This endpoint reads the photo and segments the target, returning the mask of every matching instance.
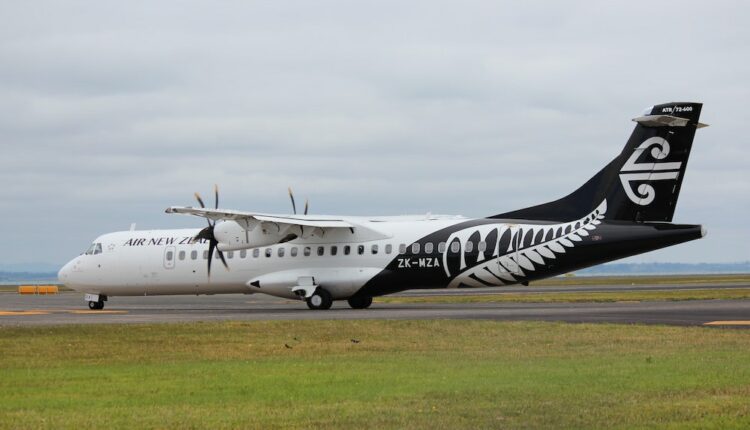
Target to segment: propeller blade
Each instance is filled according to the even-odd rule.
[[[218,186],[216,183],[214,187],[215,199],[215,209],[218,209],[219,203],[219,195]]]
[[[223,252],[217,248],[217,250],[216,250],[219,257],[226,269],[229,270],[229,268],[224,256]]]
[[[214,241],[213,240],[209,242],[208,256],[207,265],[207,273],[209,278],[210,278],[211,268],[211,264],[213,256],[214,249],[216,245]]]
[[[291,187],[288,187],[288,193],[291,200],[292,205],[293,209],[293,212],[296,216],[296,206],[295,201]]]
[[[194,195],[197,200],[199,203],[201,207],[201,208],[205,208],[204,202],[199,194],[200,193],[195,192]]]
[[[308,214],[309,204],[308,200],[307,199],[305,200],[304,215],[306,215]]]

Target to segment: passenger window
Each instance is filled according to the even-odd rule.
[[[378,253],[378,246],[377,244],[373,244],[371,247],[371,252],[374,256],[375,255]]]
[[[258,258],[260,253],[259,248],[254,248],[252,253],[253,257],[254,258]]]
[[[325,247],[323,246],[319,246],[317,249],[317,254],[318,256],[322,256],[324,255]]]
[[[191,251],[190,257],[192,260],[196,260],[197,258],[197,252],[198,251],[195,250]]]
[[[450,246],[450,248],[451,252],[455,253],[459,252],[460,248],[460,246],[459,242],[452,242]]]
[[[173,253],[172,251],[168,251],[166,254],[166,257],[167,261],[172,261],[173,257]]]
[[[181,259],[181,261],[185,259],[186,254],[184,250],[180,251],[179,250],[178,257],[180,261]]]
[[[227,258],[232,259],[234,254],[234,252],[233,251],[229,251],[228,253],[227,251]]]
[[[420,244],[418,243],[414,243],[413,245],[412,243],[411,250],[412,254],[419,254],[420,250]]]
[[[363,245],[358,245],[358,250],[357,250],[359,255],[363,255],[365,250],[365,246]]]
[[[434,246],[432,242],[427,242],[424,249],[426,254],[430,254],[433,252],[433,248]]]
[[[298,254],[298,249],[297,247],[293,247],[290,249],[290,253],[291,257],[296,257]]]
[[[445,252],[446,247],[446,243],[444,242],[440,242],[438,245],[438,252],[441,253]]]
[[[478,250],[481,252],[485,252],[487,247],[487,243],[484,241],[480,241],[478,245]]]
[[[208,259],[208,251],[206,250],[204,251],[203,252],[203,259],[206,260]]]
[[[285,253],[285,248],[283,247],[279,247],[278,250],[278,257],[284,257]]]
[[[337,255],[337,246],[331,246],[331,255],[333,256]]]
[[[405,254],[406,252],[406,245],[402,243],[402,244],[399,245],[399,254]]]
[[[273,252],[272,248],[266,248],[265,250],[265,254],[266,258],[270,258],[272,256]]]
[[[245,258],[247,257],[247,250],[244,250],[244,249],[240,251],[240,258],[244,259]]]
[[[351,247],[349,245],[345,245],[344,248],[343,253],[344,251],[344,255],[349,255],[351,251]]]
[[[307,246],[308,247],[304,247],[303,252],[306,257],[311,255],[311,247]]]
[[[385,249],[385,253],[387,254],[391,254],[392,250],[392,245],[390,244],[386,244]]]
[[[465,245],[465,252],[469,253],[473,251],[473,242],[469,241],[467,241]]]

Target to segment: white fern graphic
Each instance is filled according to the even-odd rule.
[[[460,242],[460,273],[449,283],[448,288],[455,288],[461,285],[473,287],[499,286],[517,283],[539,267],[565,253],[566,249],[574,247],[598,227],[606,212],[607,206],[606,200],[588,215],[578,220],[560,224],[541,225],[529,224],[487,224],[464,229],[453,233],[448,239],[446,248],[443,254],[443,266],[448,277],[452,276],[448,261],[451,243]],[[476,263],[470,266],[466,260],[467,255],[472,255],[467,246],[475,247],[480,241],[486,243],[486,250],[479,250]],[[499,249],[504,243],[500,240],[504,235],[511,238],[505,249]],[[487,242],[487,238],[494,238],[491,243]]]

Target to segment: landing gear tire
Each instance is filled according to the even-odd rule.
[[[322,288],[318,288],[312,296],[306,299],[307,306],[313,310],[325,310],[329,309],[332,305],[333,301],[332,297],[329,292]]]
[[[102,301],[89,301],[88,304],[89,309],[94,310],[100,310],[104,308],[104,302]]]
[[[373,300],[372,297],[354,297],[347,300],[347,301],[351,308],[356,309],[366,309],[371,305]]]

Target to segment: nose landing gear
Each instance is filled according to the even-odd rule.
[[[104,308],[104,302],[107,301],[107,296],[103,295],[91,294],[86,293],[84,299],[84,300],[88,302],[89,309],[94,310],[100,310]]]
[[[104,308],[104,302],[100,300],[101,301],[89,301],[88,304],[89,309],[94,310],[100,310]]]

